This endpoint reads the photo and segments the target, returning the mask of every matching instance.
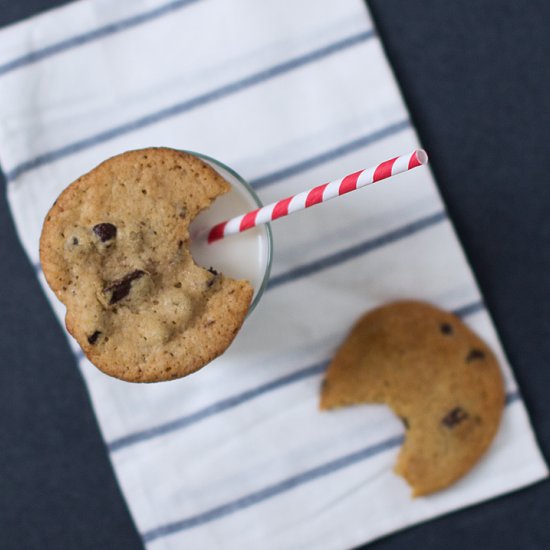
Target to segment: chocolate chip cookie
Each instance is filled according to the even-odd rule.
[[[66,325],[92,363],[109,375],[129,381],[150,382],[177,378],[194,372],[222,353],[229,345],[241,326],[249,308],[253,290],[247,281],[230,279],[212,269],[205,269],[195,264],[189,250],[189,225],[198,213],[209,206],[215,198],[230,189],[230,185],[208,165],[192,155],[166,148],[150,148],[123,153],[104,162],[65,189],[46,216],[40,242],[40,257],[47,282],[66,308]]]
[[[320,405],[322,410],[364,403],[386,403],[401,418],[406,429],[406,435],[395,469],[412,486],[413,496],[425,495],[447,487],[471,469],[489,446],[497,430],[504,405],[504,390],[502,376],[495,356],[485,343],[454,315],[421,302],[403,301],[384,306],[367,313],[357,323],[329,366],[322,387]]]

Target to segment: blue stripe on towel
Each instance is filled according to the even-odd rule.
[[[123,448],[164,435],[168,433],[186,428],[209,417],[233,408],[270,392],[304,379],[324,372],[328,361],[325,361],[303,368],[292,373],[259,386],[216,402],[196,411],[166,423],[132,433],[114,440],[107,445],[110,452],[115,452]]]
[[[294,268],[284,273],[278,275],[271,278],[268,284],[267,290],[271,290],[281,285],[307,276],[315,273],[321,270],[329,268],[403,239],[448,219],[445,211],[440,211],[373,238],[367,240],[357,245],[339,251],[335,253]]]
[[[81,46],[96,40],[102,39],[122,31],[128,30],[132,28],[151,21],[197,2],[199,0],[175,0],[148,11],[126,18],[63,40],[26,54],[0,65],[0,76],[76,47]]]
[[[484,309],[484,305],[482,301],[477,301],[466,305],[453,311],[453,313],[459,317],[463,317],[472,314],[476,313]]]
[[[214,101],[224,98],[292,71],[365,42],[375,36],[374,30],[368,30],[345,38],[304,54],[267,68],[236,81],[230,83],[200,95],[164,108],[131,121],[103,131],[24,161],[17,165],[5,174],[7,183],[11,183],[24,173],[129,133],[203,106]]]
[[[397,435],[389,438],[378,443],[315,467],[276,483],[222,505],[188,518],[166,524],[146,532],[142,536],[144,542],[148,543],[171,534],[196,527],[242,510],[286,492],[304,484],[335,472],[375,456],[385,451],[398,447],[403,442],[403,435]]]
[[[255,189],[261,188],[278,182],[282,180],[293,176],[361,149],[404,130],[411,128],[411,122],[408,120],[402,120],[363,136],[340,145],[309,158],[271,173],[254,179],[249,182]]]

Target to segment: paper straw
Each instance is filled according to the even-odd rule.
[[[269,222],[334,198],[339,196],[410,170],[419,166],[427,164],[428,156],[424,150],[416,150],[411,153],[388,160],[377,165],[348,175],[342,178],[313,188],[217,224],[200,234],[206,236],[209,244],[233,234],[239,233],[261,224]]]

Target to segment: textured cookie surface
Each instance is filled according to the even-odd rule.
[[[46,216],[40,242],[41,261],[48,284],[67,308],[66,325],[91,361],[107,374],[129,381],[160,381],[184,376],[200,368],[224,351],[234,338],[247,313],[253,291],[248,281],[237,281],[195,265],[189,250],[189,223],[220,194],[230,191],[229,184],[200,159],[179,151],[163,148],[151,148],[121,154],[106,161],[74,182],[62,193]]]
[[[486,344],[455,316],[424,303],[408,301],[394,303],[369,312],[359,320],[329,366],[322,388],[320,405],[323,410],[363,403],[387,403],[402,420],[406,429],[406,436],[394,471],[406,479],[413,489],[413,496],[420,496],[445,488],[466,473],[478,460],[490,444],[497,430],[504,404],[504,387],[497,360]]]

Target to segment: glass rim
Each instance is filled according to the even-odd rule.
[[[267,258],[264,272],[262,280],[249,307],[247,315],[248,317],[256,307],[264,293],[268,284],[271,270],[273,257],[273,239],[271,225],[270,223],[263,224],[267,238]],[[243,177],[232,168],[217,159],[205,154],[190,150],[180,149],[183,152],[199,158],[204,161],[218,166],[225,170],[239,182],[249,194],[260,209],[264,205],[254,189]]]

